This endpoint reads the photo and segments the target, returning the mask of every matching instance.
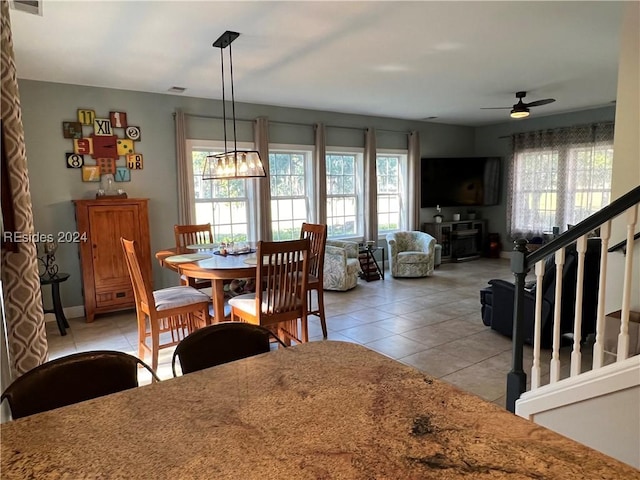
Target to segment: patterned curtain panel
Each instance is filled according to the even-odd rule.
[[[48,353],[44,324],[44,318],[38,272],[36,245],[32,242],[19,243],[16,253],[3,247],[1,261],[1,271],[6,321],[6,330],[12,374],[16,377],[46,361]],[[3,158],[6,168],[13,211],[15,231],[27,234],[34,233],[31,201],[20,103],[13,50],[8,2],[1,2],[1,103]]]
[[[581,221],[610,203],[614,125],[610,123],[596,124],[517,134],[512,137],[513,151],[508,187],[508,231],[513,239],[540,236],[554,231],[554,226],[560,232]]]

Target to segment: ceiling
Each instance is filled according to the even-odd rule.
[[[383,2],[161,1],[43,1],[43,16],[10,10],[18,78],[168,94],[172,86],[187,88],[183,96],[221,99],[220,50],[211,45],[227,29],[242,34],[233,44],[235,101],[419,120],[473,126],[509,121],[509,110],[480,110],[484,107],[511,106],[516,102],[515,91],[528,91],[526,102],[552,97],[557,102],[532,109],[532,117],[610,105],[616,98],[619,34],[624,2],[479,2]]]

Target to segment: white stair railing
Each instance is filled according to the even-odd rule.
[[[638,213],[638,203],[626,210],[626,232],[624,272],[622,276],[622,293],[620,326],[617,343],[616,361],[620,362],[628,358],[630,341],[629,336],[630,306],[632,297],[634,234],[636,228]],[[620,253],[609,253],[609,243],[611,235],[611,219],[600,225],[600,263],[595,340],[593,347],[592,371],[601,368],[605,363],[605,330],[607,326],[605,311],[608,259],[609,255],[619,255]],[[584,234],[576,240],[577,262],[575,305],[575,313],[573,325],[573,343],[570,358],[569,378],[580,375],[582,368],[582,347],[583,343],[582,332],[583,302],[585,295],[595,295],[595,292],[585,292],[583,287],[585,272],[585,263],[588,235]],[[561,337],[562,274],[565,263],[565,247],[555,251],[556,282],[554,296],[553,329],[553,342],[549,368],[549,384],[561,381],[561,357],[560,353]],[[531,390],[535,390],[543,385],[541,373],[542,355],[541,349],[542,311],[542,282],[545,271],[545,258],[535,263],[536,293],[533,356],[533,362],[531,370]]]

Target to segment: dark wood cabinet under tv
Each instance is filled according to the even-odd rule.
[[[442,262],[455,262],[473,260],[479,258],[482,254],[486,236],[486,220],[480,219],[476,220],[446,221],[439,223],[422,223],[422,231],[433,236],[442,247],[441,258]]]

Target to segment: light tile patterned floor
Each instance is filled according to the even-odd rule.
[[[325,292],[329,339],[357,343],[412,366],[499,405],[505,406],[506,376],[511,366],[511,340],[481,324],[479,291],[493,278],[513,279],[508,261],[501,259],[480,259],[471,262],[442,264],[431,277],[416,279],[394,279],[388,273],[385,279],[371,282],[360,280],[356,288],[347,292]],[[136,355],[137,328],[134,312],[98,316],[92,324],[85,323],[83,318],[69,320],[68,335],[61,337],[54,322],[47,322],[47,332],[51,359],[75,352],[96,349],[110,349],[123,351]],[[160,350],[158,375],[163,379],[172,378],[171,363],[173,348]],[[310,317],[310,341],[322,341],[320,325],[316,317]],[[531,348],[525,347],[525,370],[529,373],[532,355]],[[542,374],[548,374],[548,361],[542,364]],[[562,350],[562,357],[568,356],[569,351]]]

